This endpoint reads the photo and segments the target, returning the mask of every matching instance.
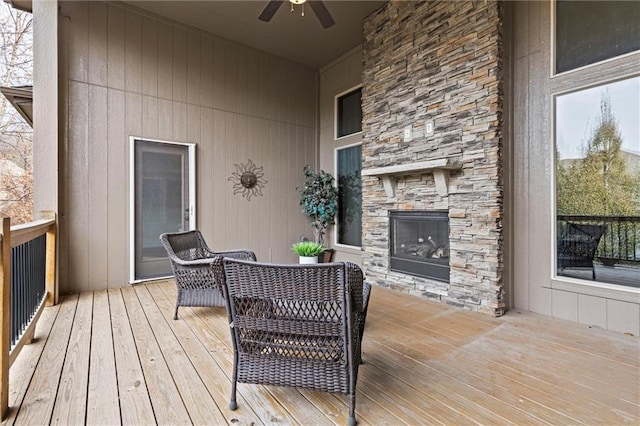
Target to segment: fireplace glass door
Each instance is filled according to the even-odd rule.
[[[447,211],[390,211],[390,266],[391,270],[445,282],[449,282],[449,224]]]

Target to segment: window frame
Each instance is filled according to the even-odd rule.
[[[334,130],[333,131],[334,141],[338,141],[358,135],[362,135],[362,122],[360,131],[345,135],[341,136],[338,136],[338,118],[339,114],[338,107],[339,106],[338,102],[339,98],[349,94],[363,88],[362,84],[358,84],[334,96],[333,115],[334,121],[333,126]]]
[[[550,204],[551,209],[550,214],[552,234],[550,244],[551,263],[552,267],[551,274],[551,288],[574,291],[579,288],[584,289],[593,289],[583,293],[601,297],[600,291],[616,291],[616,299],[620,297],[619,291],[629,294],[640,294],[640,289],[631,286],[571,277],[558,274],[557,243],[558,232],[557,207],[557,143],[556,139],[557,131],[557,97],[614,83],[623,80],[640,77],[640,70],[630,73],[624,72],[624,66],[618,73],[614,66],[609,68],[610,72],[608,78],[600,77],[593,79],[587,83],[582,78],[576,78],[575,71],[581,71],[580,76],[589,72],[596,67],[601,66],[601,62],[563,73],[562,77],[571,73],[571,78],[563,78],[551,85],[549,93],[550,97],[550,119],[552,124],[550,137],[551,141],[550,158],[550,164],[552,164],[551,183],[550,191],[551,195]],[[617,63],[623,62],[624,58],[622,56],[614,58]],[[640,50],[632,53],[640,58]],[[602,62],[611,62],[607,60]]]
[[[340,225],[340,219],[339,214],[336,217],[335,225],[333,228],[333,247],[340,249],[354,250],[360,252],[363,246],[357,246],[339,243],[338,240],[338,229]],[[334,148],[334,158],[335,184],[338,188],[338,151],[354,147],[363,145],[362,140],[354,143],[342,145]]]

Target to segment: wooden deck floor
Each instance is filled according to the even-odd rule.
[[[365,363],[360,367],[356,414],[361,425],[440,424],[640,424],[640,339],[550,319],[530,313],[513,311],[503,318],[495,319],[374,287],[372,295],[363,346]],[[69,296],[58,306],[45,309],[36,334],[36,340],[24,350],[10,371],[10,414],[5,423],[24,425],[55,423],[68,424],[263,424],[344,425],[347,421],[347,397],[302,390],[239,384],[238,411],[228,410],[232,354],[224,309],[181,308],[179,321],[171,320],[175,291],[171,281],[106,291]]]

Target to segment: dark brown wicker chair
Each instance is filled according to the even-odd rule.
[[[348,394],[350,398],[349,426],[355,425],[356,384],[361,357],[361,344],[371,286],[363,280],[362,272],[358,266],[350,263],[324,263],[313,265],[279,265],[218,258],[224,269],[224,286],[234,351],[234,361],[230,409],[236,410],[236,386],[238,382],[245,383],[297,387],[334,393]]]
[[[592,272],[592,279],[595,280],[596,276],[595,268],[593,263],[596,251],[601,238],[607,230],[607,225],[568,223],[559,231],[558,242],[558,254],[557,261],[559,271],[569,268],[589,268]]]
[[[220,306],[226,306],[221,287],[216,280],[212,267],[212,261],[217,256],[228,257],[256,261],[256,256],[251,250],[236,250],[217,252],[210,250],[198,229],[184,232],[170,233],[164,233],[159,237],[166,250],[170,260],[177,287],[177,298],[174,319],[178,319],[178,307],[183,306],[195,306],[199,307]]]

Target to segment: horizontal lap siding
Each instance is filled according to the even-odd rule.
[[[119,5],[97,2],[64,2],[60,13],[64,18],[60,37],[68,54],[60,68],[64,82],[67,117],[62,119],[67,135],[63,141],[61,197],[61,246],[69,248],[61,252],[60,282],[63,293],[122,286],[128,283],[129,255],[129,136],[197,143],[197,185],[198,225],[214,249],[245,247],[255,250],[259,259],[286,262],[294,260],[289,245],[308,231],[308,223],[298,210],[296,188],[302,181],[302,167],[316,162],[316,72],[310,69],[170,22],[161,21]],[[237,164],[246,164],[249,159],[263,168],[266,184],[261,195],[248,200],[233,192],[232,182],[228,181]]]

